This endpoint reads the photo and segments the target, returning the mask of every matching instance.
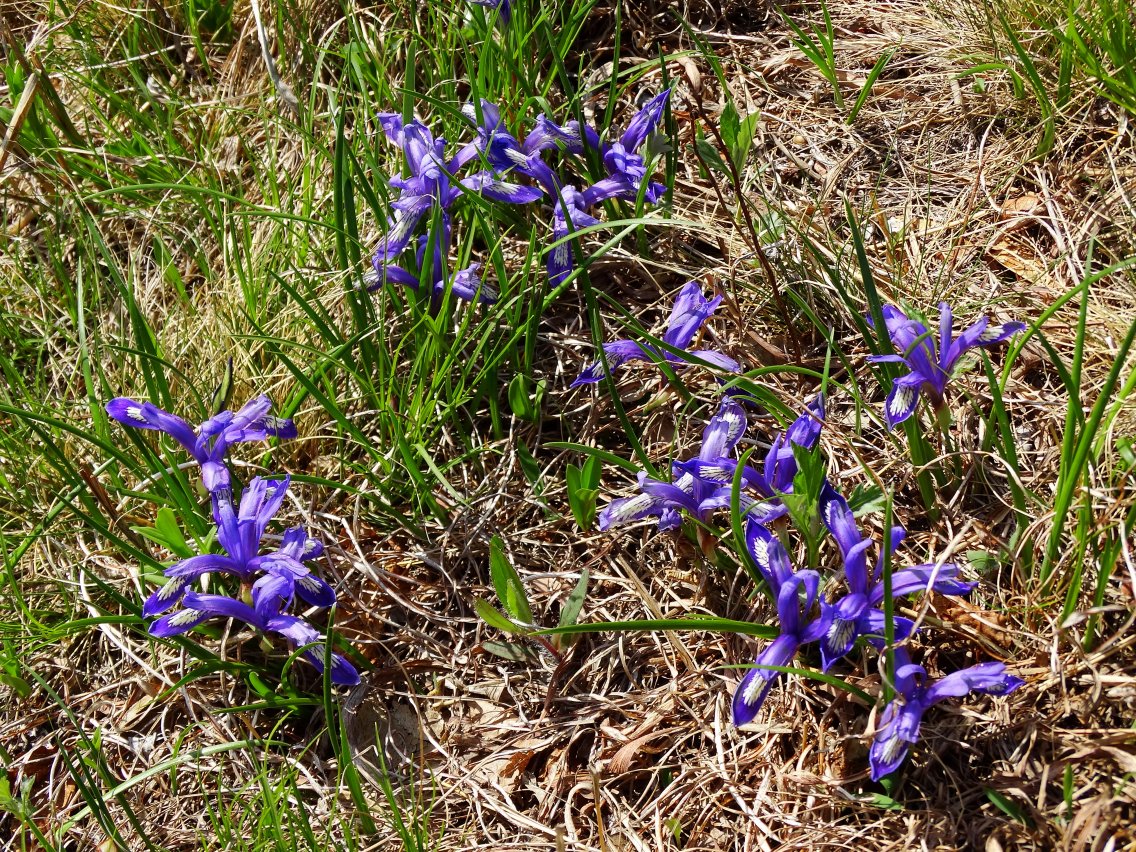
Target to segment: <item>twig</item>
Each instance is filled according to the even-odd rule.
[[[301,115],[299,102],[291,87],[282,79],[270,50],[267,33],[264,27],[260,9],[259,0],[251,0],[251,4],[259,42],[263,58],[270,78],[281,100],[290,108],[298,119]]]
[[[804,355],[799,337],[793,332],[793,322],[788,313],[788,308],[777,281],[777,274],[761,244],[757,226],[753,225],[753,218],[742,194],[742,183],[741,178],[717,127],[713,125],[699,102],[687,101],[698,114],[704,124],[708,126],[715,137],[734,183],[734,190],[737,196],[737,207],[741,210],[746,229],[750,232],[750,244],[761,265],[761,273],[765,277],[788,335],[793,342],[794,353],[797,361],[804,361]],[[707,174],[722,207],[729,209],[729,204],[712,170],[703,157],[699,147],[695,143],[693,152]],[[695,130],[692,116],[692,131]]]
[[[722,158],[730,172],[739,208],[749,233],[751,246],[761,266],[788,335],[793,344],[795,354],[798,362],[803,361],[803,351],[798,337],[795,332],[788,307],[780,290],[776,274],[763,247],[750,211],[742,191],[742,182],[736,166],[716,124],[711,122],[700,101],[688,101],[687,102],[714,136],[722,154]],[[707,166],[696,143],[693,148],[708,175],[723,206],[729,208],[712,170]]]

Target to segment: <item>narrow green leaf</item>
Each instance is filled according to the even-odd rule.
[[[590,530],[596,514],[596,506],[598,491],[594,489],[580,489],[569,491],[569,504],[573,516],[582,530],[586,532]]]
[[[215,390],[211,402],[211,412],[215,415],[226,409],[228,406],[233,388],[233,358],[230,356],[227,360],[225,370],[221,381]]]
[[[570,462],[566,467],[565,475],[568,492],[570,496],[582,488],[582,473],[581,468]]]
[[[585,461],[581,468],[582,473],[581,484],[588,489],[597,489],[600,483],[602,468],[599,459],[595,456],[589,456]]]
[[[868,76],[845,120],[850,125],[854,123],[856,117],[866,101],[876,80],[890,61],[897,48],[891,48],[879,57]]]
[[[523,420],[532,421],[536,419],[536,412],[530,398],[529,381],[525,375],[517,374],[510,382],[508,388],[508,398],[511,410],[515,416]]]
[[[725,175],[730,176],[730,169],[722,159],[716,147],[710,143],[702,133],[698,131],[696,136],[695,143],[698,153],[707,166]]]
[[[991,788],[985,788],[984,792],[988,800],[996,807],[1012,819],[1027,827],[1031,826],[1032,822],[1020,806],[998,791]]]
[[[635,463],[607,451],[597,448],[572,442],[552,441],[544,445],[550,449],[558,449],[575,451],[599,459],[604,462],[621,468],[634,474],[638,473],[640,469]]]
[[[692,616],[687,618],[665,619],[649,619],[613,622],[596,622],[539,629],[533,632],[539,635],[552,636],[566,634],[614,632],[639,632],[692,630],[735,633],[766,638],[773,638],[778,635],[778,629],[772,626],[709,616]]]
[[[174,512],[168,507],[161,507],[157,512],[156,516],[155,527],[165,539],[168,548],[179,557],[188,558],[195,554],[186,542],[179,526]]]
[[[737,139],[735,143],[731,148],[731,152],[736,168],[741,172],[748,157],[760,119],[760,112],[756,111],[747,114],[741,122]]]
[[[741,123],[739,114],[731,98],[729,98],[720,116],[719,123],[719,130],[728,148],[732,150],[738,142]]]
[[[31,694],[31,688],[27,681],[17,675],[6,673],[8,672],[0,672],[0,683],[10,688],[17,697],[21,699],[27,699]]]

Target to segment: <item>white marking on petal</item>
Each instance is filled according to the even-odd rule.
[[[742,419],[735,410],[729,409],[722,415],[727,427],[727,441],[733,443],[741,434],[744,428]]]
[[[766,679],[760,674],[752,678],[742,695],[742,700],[747,706],[755,703],[758,698],[760,693],[767,683]]]
[[[380,251],[386,252],[386,247],[404,241],[410,231],[417,223],[415,217],[409,217],[398,210],[395,215],[395,221],[391,226],[385,237],[383,245]]]
[[[200,616],[204,614],[203,611],[187,608],[179,611],[170,616],[168,623],[171,626],[183,626],[197,620]]]
[[[322,585],[313,575],[307,575],[298,579],[297,582],[304,588],[313,592],[317,592],[322,591]]]
[[[720,482],[732,479],[732,472],[727,470],[723,465],[702,465],[700,471],[701,477]]]
[[[676,487],[688,494],[692,494],[694,489],[695,481],[694,476],[689,472],[685,472],[680,478],[672,483]]]
[[[889,409],[889,413],[894,417],[906,412],[912,406],[914,395],[914,390],[906,386],[901,385],[897,389],[892,399]]]
[[[769,563],[768,542],[764,539],[759,537],[752,540],[752,552],[756,562],[763,567],[768,567]]]
[[[128,406],[126,409],[126,413],[129,418],[137,422],[144,423],[149,423],[143,414],[141,407],[137,406]]]
[[[519,166],[526,166],[528,163],[528,157],[521,151],[515,148],[509,147],[505,150],[506,157],[511,160],[515,164]]]
[[[164,601],[177,595],[185,586],[185,580],[178,577],[167,582],[159,591],[157,596],[157,600]]]
[[[994,340],[1004,333],[1005,327],[1002,323],[995,325],[987,325],[978,338],[978,343],[987,343]]]
[[[844,649],[851,639],[855,632],[856,622],[852,620],[842,619],[835,619],[827,632],[826,639],[830,649],[836,651]]]
[[[654,499],[651,495],[645,494],[640,494],[635,497],[627,499],[625,502],[611,510],[610,515],[611,519],[615,521],[625,521],[631,519],[636,515],[650,508],[654,503]]]
[[[898,759],[908,744],[896,734],[892,733],[888,738],[884,740],[882,745],[880,762],[885,765],[890,765]]]
[[[309,554],[313,552],[317,549],[318,545],[317,541],[309,538],[305,542],[303,548],[303,554]]]

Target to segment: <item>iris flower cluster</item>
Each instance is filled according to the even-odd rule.
[[[794,523],[826,529],[840,557],[839,571],[823,572],[815,565],[796,568],[774,524],[790,512],[783,499],[793,491],[798,469],[798,452],[816,446],[825,416],[825,401],[822,394],[772,443],[761,468],[740,465],[733,452],[746,431],[747,419],[740,402],[727,395],[706,428],[697,456],[672,463],[670,483],[639,473],[639,495],[613,500],[600,515],[600,528],[658,516],[660,531],[680,527],[684,513],[705,523],[716,509],[730,506],[733,481],[742,482],[739,508],[745,522],[745,544],[776,605],[779,633],[761,652],[736,689],[732,704],[733,722],[739,726],[753,721],[784,668],[790,665],[804,646],[817,645],[822,671],[827,672],[860,644],[883,655],[891,637],[895,696],[884,708],[869,752],[870,774],[876,781],[896,770],[918,738],[922,716],[934,703],[973,692],[1003,695],[1024,684],[1001,663],[987,661],[932,681],[924,668],[912,662],[908,646],[920,629],[912,619],[893,614],[889,625],[885,602],[919,594],[968,595],[975,587],[954,563],[925,563],[885,572],[907,534],[899,525],[888,529],[874,561],[868,561],[874,540],[862,533],[849,503],[828,480],[813,480],[808,503],[818,494],[812,523],[794,516]],[[905,364],[911,372],[897,379],[885,406],[889,429],[911,416],[921,394],[937,413],[944,406],[946,385],[968,349],[999,343],[1026,328],[1022,323],[993,324],[983,317],[955,337],[951,309],[943,303],[937,342],[922,324],[890,305],[882,312],[893,344],[901,354],[875,357],[872,361]],[[737,362],[718,352],[685,351],[721,299],[707,300],[693,281],[679,295],[663,338],[667,351],[629,339],[604,344],[608,371],[632,360],[664,361],[676,367],[686,365],[685,353],[735,371]],[[573,385],[595,383],[605,375],[602,363],[586,367]]]
[[[818,642],[823,672],[849,653],[861,637],[872,647],[882,651],[886,617],[881,605],[888,590],[883,580],[883,549],[873,568],[869,569],[867,555],[873,541],[862,536],[847,501],[826,483],[820,502],[820,515],[835,540],[842,558],[842,571],[828,580],[830,595],[821,597],[819,590],[824,578],[814,569],[794,570],[787,552],[779,537],[762,523],[751,518],[747,523],[745,544],[777,600],[782,635],[758,656],[755,668],[748,673],[735,693],[733,715],[735,724],[742,725],[754,719],[778,672],[765,666],[787,666],[801,645]],[[949,595],[967,595],[977,584],[960,579],[960,567],[953,563],[927,563],[892,572],[890,579],[890,594],[893,599],[931,591]],[[918,629],[912,620],[893,615],[893,636],[898,640],[909,639]],[[810,592],[801,603],[794,592],[791,601],[780,600],[787,583],[793,577],[801,578],[798,586]],[[899,526],[890,529],[886,545],[891,556],[897,550],[906,534]]]
[[[482,171],[456,181],[454,174],[478,154],[476,148],[469,145],[450,160],[444,159],[446,140],[434,138],[430,130],[417,120],[405,124],[398,114],[383,113],[379,117],[385,136],[402,150],[411,174],[408,178],[392,178],[389,184],[400,192],[399,198],[393,202],[387,233],[376,250],[373,259],[377,287],[388,280],[418,289],[420,276],[395,263],[410,245],[420,222],[425,218],[439,221],[439,227],[416,238],[415,258],[422,274],[431,281],[432,301],[439,303],[447,285],[446,267],[452,235],[450,208],[463,191],[473,192],[490,199],[509,203],[524,204],[539,198],[541,193],[534,188],[497,180],[488,172]],[[492,289],[481,284],[478,264],[472,264],[448,278],[453,293],[466,300],[494,301],[496,296]]]
[[[824,482],[817,511],[840,553],[842,570],[827,577],[814,568],[795,569],[780,537],[768,526],[769,518],[749,517],[746,526],[746,547],[775,598],[780,634],[764,648],[735,691],[731,712],[735,726],[752,722],[779,676],[781,667],[789,666],[804,645],[817,644],[823,672],[852,651],[858,641],[882,654],[888,627],[883,603],[888,594],[894,599],[933,591],[945,595],[967,595],[977,584],[961,578],[961,568],[953,563],[925,563],[893,571],[884,582],[884,547],[890,560],[906,536],[902,526],[889,529],[873,566],[867,558],[873,540],[862,535],[850,505],[829,482]],[[872,779],[879,779],[898,768],[911,744],[918,740],[919,720],[926,708],[947,697],[982,691],[1004,695],[1023,683],[1009,674],[1002,663],[985,663],[957,672],[930,686],[924,669],[912,665],[902,644],[896,648],[896,697],[886,708],[869,755]],[[892,614],[891,635],[895,642],[906,642],[919,631],[913,620]]]
[[[862,534],[850,506],[829,482],[823,483],[817,511],[840,553],[842,570],[827,577],[813,567],[795,569],[780,537],[769,527],[769,518],[751,517],[746,522],[746,547],[775,598],[780,634],[764,648],[735,691],[731,712],[735,726],[752,722],[779,677],[781,667],[789,666],[804,645],[818,644],[822,671],[826,672],[837,662],[849,654],[860,640],[882,654],[888,631],[883,603],[888,594],[894,599],[933,591],[945,595],[967,595],[977,584],[961,578],[961,568],[953,563],[925,563],[893,571],[884,582],[884,547],[890,562],[906,535],[902,527],[892,526],[873,566],[867,558],[873,542]],[[898,768],[910,744],[916,741],[923,710],[944,698],[979,691],[1003,694],[1022,684],[999,663],[983,663],[945,677],[937,688],[927,686],[926,672],[918,667],[902,668],[910,662],[902,645],[896,652],[897,697],[887,706],[869,756],[872,779],[878,779]],[[892,614],[891,635],[895,642],[906,642],[919,631],[913,620]]]
[[[827,577],[813,567],[796,569],[780,537],[769,525],[785,512],[750,513],[746,521],[746,546],[775,600],[780,632],[760,654],[735,691],[731,710],[735,726],[752,722],[779,677],[781,668],[791,665],[801,648],[816,643],[824,672],[849,654],[861,639],[869,647],[883,653],[887,626],[883,602],[888,593],[894,599],[932,591],[946,595],[967,595],[977,584],[961,578],[959,566],[953,563],[925,563],[893,571],[885,583],[883,547],[891,558],[906,536],[902,527],[892,527],[873,566],[867,559],[873,540],[862,535],[850,506],[828,481],[823,484],[818,513],[841,555],[842,570]],[[930,687],[924,670],[911,664],[901,646],[896,655],[897,697],[886,708],[869,757],[872,778],[877,779],[895,770],[905,757],[908,746],[916,740],[923,710],[944,698],[978,690],[1002,695],[1022,684],[999,663],[983,663],[948,676]],[[895,641],[904,642],[918,633],[918,626],[909,618],[893,615],[891,633]],[[793,445],[793,432],[815,443],[815,434],[802,435],[807,423],[798,420],[782,444]],[[783,489],[787,479],[775,476],[773,481]],[[757,472],[747,472],[742,481],[753,480]],[[785,477],[795,468],[787,467]]]
[[[163,638],[187,632],[210,618],[223,617],[244,622],[266,634],[280,634],[301,651],[301,655],[322,672],[328,656],[322,632],[302,618],[287,612],[297,598],[318,609],[332,606],[336,600],[335,591],[306,565],[322,553],[323,546],[300,526],[287,530],[274,550],[265,548],[267,527],[282,505],[291,479],[252,478],[235,505],[227,454],[232,443],[297,436],[293,421],[270,416],[270,398],[262,395],[235,412],[223,411],[194,428],[186,421],[149,403],[118,397],[105,406],[110,416],[124,425],[163,432],[179,443],[200,465],[204,485],[210,496],[217,539],[224,553],[204,553],[179,561],[165,570],[166,582],[149,596],[143,606],[143,616],[156,619],[150,626],[150,634]],[[240,599],[196,590],[199,579],[214,573],[233,575],[240,580]],[[332,652],[330,677],[335,684],[357,685],[360,675],[343,656]]]
[[[672,462],[672,482],[663,482],[640,472],[638,479],[640,494],[612,501],[599,515],[600,530],[649,517],[659,517],[659,530],[674,529],[681,525],[682,512],[706,522],[715,510],[730,507],[734,477],[738,463],[732,454],[747,429],[747,418],[741,403],[729,396],[724,396],[717,413],[705,428],[701,449],[693,459]],[[824,416],[824,398],[819,395],[784,433],[773,440],[761,470],[745,465],[741,474],[742,490],[739,496],[739,510],[749,519],[768,523],[787,513],[781,497],[792,490],[797,469],[793,446],[811,449],[819,438]]]
[[[387,139],[401,149],[410,175],[390,179],[390,186],[400,193],[389,211],[387,232],[374,253],[371,290],[391,281],[417,289],[422,281],[430,281],[432,303],[437,306],[448,287],[456,296],[469,301],[495,302],[496,292],[479,277],[480,264],[474,263],[450,275],[446,270],[452,238],[452,207],[461,194],[475,194],[494,202],[523,205],[545,198],[552,207],[552,244],[547,265],[551,285],[561,284],[575,268],[570,235],[576,230],[601,223],[591,211],[602,202],[618,198],[635,201],[641,193],[648,203],[656,203],[666,188],[648,179],[648,164],[640,150],[661,121],[671,90],[666,90],[650,100],[633,118],[624,133],[614,141],[601,141],[598,132],[573,120],[561,126],[540,114],[522,142],[506,129],[498,107],[484,100],[463,110],[476,136],[447,160],[445,139],[436,138],[420,120],[405,122],[398,114],[382,113],[379,121]],[[598,151],[608,176],[584,188],[562,182],[543,158],[548,150],[581,155],[587,147]],[[417,273],[407,268],[401,258],[413,246]],[[459,179],[458,173],[476,161],[485,167]],[[499,11],[507,15],[507,6],[496,4]],[[425,221],[425,233],[417,233]]]
[[[822,501],[824,522],[837,542],[843,557],[844,592],[834,597],[825,596],[824,577],[814,569],[795,570],[784,546],[776,534],[756,520],[747,521],[746,545],[775,597],[780,634],[764,648],[735,691],[732,707],[733,724],[741,726],[753,720],[779,677],[781,667],[789,666],[803,646],[817,642],[824,672],[850,652],[859,638],[878,651],[884,651],[885,614],[879,607],[885,593],[880,560],[873,571],[867,571],[866,552],[872,541],[861,537],[847,502],[829,486]],[[870,775],[875,781],[897,770],[918,738],[921,718],[930,706],[949,697],[960,697],[972,692],[1006,695],[1024,683],[1009,673],[1003,663],[983,663],[960,670],[932,683],[923,668],[912,663],[904,645],[894,648],[896,697],[884,708],[869,754]],[[892,573],[890,594],[894,598],[931,591],[957,595],[967,594],[976,584],[959,579],[959,566],[950,563],[919,565]],[[909,639],[918,629],[911,620],[894,615],[894,638],[898,641]],[[887,547],[894,552],[903,538],[902,528],[891,529]]]

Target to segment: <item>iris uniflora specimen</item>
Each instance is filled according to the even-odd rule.
[[[889,625],[886,602],[917,594],[968,595],[978,584],[963,578],[960,566],[950,562],[924,563],[883,573],[906,536],[903,527],[887,529],[874,562],[868,562],[874,540],[862,534],[850,504],[829,480],[820,480],[814,524],[828,531],[840,556],[842,572],[822,572],[816,564],[795,568],[775,523],[789,514],[784,499],[793,489],[798,469],[798,451],[815,448],[825,416],[825,397],[818,396],[784,434],[773,439],[762,469],[740,464],[734,454],[748,423],[741,402],[727,395],[706,428],[701,449],[694,458],[672,462],[670,483],[639,474],[639,495],[613,500],[600,516],[600,528],[657,516],[660,530],[680,527],[684,513],[706,523],[715,509],[731,506],[733,482],[740,481],[739,509],[745,522],[745,544],[776,605],[778,633],[761,651],[733,693],[732,720],[739,726],[752,722],[784,670],[807,645],[818,645],[821,670],[826,672],[858,646],[883,655],[887,636],[893,641],[896,697],[885,706],[870,751],[870,774],[876,780],[898,769],[918,736],[921,717],[934,703],[976,691],[1001,696],[1023,684],[1000,663],[982,663],[933,681],[910,657],[908,647],[919,631],[915,620],[892,613]],[[922,324],[890,305],[882,310],[891,341],[900,354],[874,357],[874,362],[903,363],[911,372],[897,379],[887,399],[885,415],[889,429],[911,416],[922,394],[938,416],[944,409],[947,382],[959,368],[962,356],[973,347],[994,345],[1026,329],[1023,323],[993,324],[983,317],[955,337],[951,308],[943,303],[937,342]],[[686,365],[685,353],[732,370],[732,359],[720,352],[686,352],[699,328],[717,307],[718,300],[706,300],[693,281],[679,296],[662,340],[676,353],[631,340],[616,340],[604,345],[609,371],[631,360],[664,360],[675,367]],[[587,366],[573,385],[595,383],[605,375],[602,364]]]
[[[296,430],[292,421],[270,416],[271,402],[267,396],[261,394],[237,411],[223,411],[209,418],[195,428],[185,420],[150,403],[123,397],[113,399],[106,406],[107,413],[120,423],[136,428],[157,431],[167,434],[180,444],[200,466],[205,487],[212,495],[229,487],[231,478],[227,464],[227,454],[230,446],[235,443],[265,440],[270,437],[285,438],[296,438]]]
[[[732,397],[724,396],[717,413],[705,429],[700,450],[694,458],[671,463],[672,482],[663,482],[640,472],[638,477],[639,495],[612,501],[599,515],[600,530],[649,517],[659,517],[659,530],[674,529],[681,525],[682,511],[705,522],[714,511],[731,506],[732,484],[737,466],[733,452],[747,429],[747,418],[742,404]],[[761,471],[746,465],[741,474],[743,488],[739,496],[739,509],[746,517],[767,523],[784,515],[786,510],[780,496],[791,492],[796,469],[793,446],[810,449],[816,444],[824,417],[824,396],[818,396],[784,434],[775,436]]]
[[[890,430],[913,415],[921,395],[925,397],[937,415],[944,407],[946,387],[964,354],[975,347],[993,346],[1024,330],[1026,326],[1022,322],[991,323],[986,316],[980,318],[956,337],[953,333],[953,314],[949,305],[944,301],[940,305],[940,322],[938,342],[921,322],[910,318],[897,307],[886,305],[882,310],[887,332],[898,354],[874,356],[868,359],[873,362],[903,364],[911,371],[896,379],[885,403],[885,418]]]
[[[1024,681],[1008,672],[1004,664],[996,662],[981,663],[947,675],[937,680],[931,680],[923,667],[912,663],[906,650],[901,647],[895,650],[895,683],[896,697],[885,707],[869,752],[869,761],[872,779],[877,780],[895,771],[906,757],[911,745],[918,741],[921,719],[929,707],[948,698],[961,697],[973,692],[995,695],[1005,695],[1024,685]]]
[[[665,361],[675,367],[688,365],[686,354],[730,372],[737,372],[741,369],[737,361],[716,350],[694,350],[686,353],[697,333],[723,300],[721,295],[706,300],[698,281],[690,281],[683,287],[675,301],[662,340],[671,348],[685,352],[682,356],[668,350],[661,351],[652,345],[628,339],[617,339],[603,345],[608,371],[613,372],[625,363],[633,361]],[[596,361],[580,373],[571,386],[598,383],[606,375],[602,361]]]
[[[445,139],[435,137],[420,120],[406,122],[397,114],[385,113],[378,116],[386,138],[401,149],[410,175],[389,180],[400,196],[389,206],[387,231],[374,254],[371,290],[388,281],[418,288],[422,280],[429,281],[433,304],[437,305],[448,287],[458,298],[491,302],[498,298],[495,289],[479,278],[480,264],[473,263],[451,274],[447,270],[453,230],[453,203],[465,193],[476,194],[491,202],[525,205],[542,199],[552,207],[552,244],[548,252],[547,270],[551,286],[562,284],[576,266],[570,236],[576,230],[601,223],[591,210],[611,199],[637,200],[641,194],[647,203],[656,204],[666,188],[648,178],[651,164],[642,152],[663,117],[670,93],[668,89],[655,96],[635,115],[618,139],[605,142],[596,130],[572,120],[561,126],[540,114],[522,142],[507,129],[498,107],[485,99],[462,110],[476,136],[447,159]],[[581,155],[587,147],[598,152],[608,176],[589,185],[564,181],[544,158],[547,153]],[[413,246],[416,272],[401,258]],[[483,168],[462,178],[458,172],[475,164]],[[487,3],[507,17],[508,5]]]
[[[474,192],[492,200],[515,204],[525,204],[540,197],[541,192],[535,188],[498,180],[485,170],[459,180],[454,178],[455,173],[477,156],[476,146],[467,146],[451,159],[445,159],[446,140],[434,138],[430,130],[419,121],[404,122],[398,114],[385,113],[378,116],[386,137],[401,149],[410,172],[409,176],[392,178],[389,184],[400,192],[388,218],[388,230],[372,258],[377,287],[388,280],[417,289],[422,276],[430,281],[432,300],[440,300],[448,282],[455,295],[466,300],[495,301],[496,293],[479,281],[479,264],[472,264],[450,276],[446,272],[452,235],[451,205],[464,192]],[[420,272],[416,274],[395,263],[411,243],[422,220],[437,225],[416,238],[415,256]]]
[[[330,658],[332,682],[349,686],[359,683],[358,671],[340,654],[327,655],[322,632],[302,618],[287,612],[297,597],[313,607],[326,608],[336,603],[335,591],[306,565],[321,554],[324,547],[300,526],[285,531],[278,546],[262,554],[268,525],[281,507],[291,479],[252,478],[235,507],[227,451],[232,444],[271,437],[292,438],[298,434],[293,421],[272,417],[269,397],[261,395],[236,412],[223,411],[194,428],[186,421],[147,402],[118,397],[105,406],[110,416],[127,426],[164,432],[186,449],[200,466],[204,485],[209,494],[217,539],[224,553],[203,553],[177,562],[164,571],[167,581],[147,597],[142,609],[145,617],[161,616],[151,624],[150,634],[163,638],[189,631],[214,616],[239,620],[265,633],[282,635],[301,651],[301,656],[323,672],[325,658]],[[240,599],[217,594],[201,594],[193,588],[202,577],[215,573],[234,576],[240,580]]]

